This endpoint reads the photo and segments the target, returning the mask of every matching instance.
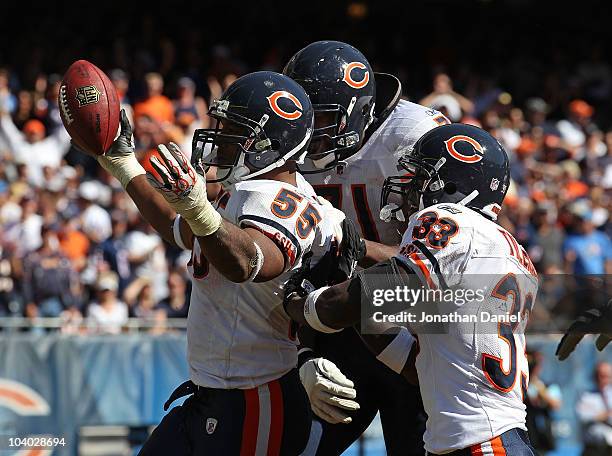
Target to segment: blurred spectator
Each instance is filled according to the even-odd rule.
[[[607,190],[612,189],[612,130],[607,132],[605,136],[605,140],[607,151],[607,155],[603,156],[600,160],[599,164],[601,171],[601,177],[600,184],[603,188]]]
[[[543,135],[561,136],[555,123],[547,119],[550,109],[550,107],[542,98],[536,97],[527,100],[526,103],[527,121],[529,122],[531,131],[536,128],[540,129]]]
[[[533,236],[533,241],[529,247],[529,253],[532,260],[536,266],[537,270],[546,274],[561,273],[563,269],[562,247],[564,238],[564,233],[556,223],[557,214],[556,209],[551,203],[546,204],[540,204],[537,208],[533,216],[533,223],[536,230]]]
[[[603,133],[599,130],[592,130],[588,135],[585,144],[578,149],[575,158],[580,161],[583,176],[586,183],[590,185],[596,185],[600,183],[602,178],[605,167],[601,168],[601,158],[607,155],[607,147],[603,140]]]
[[[136,230],[127,234],[125,244],[134,278],[140,278],[151,282],[153,290],[154,299],[158,301],[167,296],[168,292],[167,285],[168,267],[165,255],[165,250],[161,238],[154,232],[150,232],[146,233],[142,231]]]
[[[563,244],[563,253],[565,261],[565,272],[580,276],[587,275],[600,275],[612,272],[612,246],[609,238],[605,233],[595,230],[592,220],[593,216],[590,205],[585,199],[573,204],[570,210],[573,216],[571,230]]]
[[[39,248],[42,244],[41,231],[43,224],[43,217],[37,214],[38,210],[38,205],[37,200],[30,196],[24,196],[19,203],[19,208],[17,212],[20,218],[19,223],[14,223],[7,227],[5,233],[5,239],[14,245],[16,254],[22,256]]]
[[[65,310],[60,314],[61,321],[61,332],[65,334],[78,334],[83,332],[83,316],[79,309],[73,307]]]
[[[12,113],[15,111],[17,104],[17,100],[15,96],[11,93],[9,86],[9,74],[6,69],[0,68],[0,111],[3,105],[8,113]]]
[[[131,270],[129,260],[129,254],[126,245],[126,240],[125,238],[128,226],[127,223],[127,214],[117,209],[111,213],[112,229],[111,236],[106,239],[100,247],[103,253],[103,258],[109,265],[111,270],[117,274],[119,279],[119,293],[122,294],[131,276]]]
[[[145,77],[147,95],[144,100],[139,102],[134,105],[134,116],[136,120],[141,116],[146,115],[158,122],[162,123],[166,122],[170,123],[174,122],[174,109],[171,100],[162,94],[164,86],[163,77],[158,73],[148,73]]]
[[[119,69],[114,69],[108,74],[115,87],[120,101],[120,108],[125,110],[129,120],[133,123],[133,111],[130,100],[127,95],[129,87],[129,79],[127,75],[123,70]]]
[[[11,251],[6,249],[3,245],[1,233],[0,236],[0,318],[20,314],[21,304],[19,301],[18,291],[15,286],[13,266],[13,256]]]
[[[116,274],[111,272],[101,273],[96,283],[97,301],[90,304],[88,310],[88,321],[89,327],[98,332],[114,334],[119,334],[124,326],[128,321],[128,306],[117,298],[118,284],[118,279]]]
[[[589,189],[588,185],[583,181],[581,179],[581,172],[579,167],[575,161],[571,160],[564,160],[559,164],[563,172],[562,177],[564,196],[567,200],[575,200],[579,198],[587,196]]]
[[[169,295],[158,304],[156,308],[165,312],[166,316],[169,318],[186,318],[188,314],[189,306],[190,293],[187,286],[185,278],[177,271],[173,271],[169,274],[168,283]]]
[[[168,142],[167,132],[162,127],[159,122],[147,114],[143,114],[135,118],[134,129],[135,144],[137,152],[148,152],[154,150],[158,144]]]
[[[535,449],[544,452],[549,451],[554,449],[556,445],[552,427],[552,412],[558,410],[561,406],[561,391],[558,385],[553,384],[547,385],[540,377],[542,369],[543,355],[539,351],[526,352],[529,366],[529,383],[526,397],[527,417],[527,425],[530,440]]]
[[[23,262],[23,273],[22,290],[28,312],[33,315],[44,317],[58,317],[65,308],[73,307],[79,307],[80,303],[78,297],[78,277],[69,260],[61,253],[57,236],[57,227],[43,226],[41,230],[42,244],[40,248],[26,256]]]
[[[196,90],[196,86],[192,79],[187,77],[183,77],[178,80],[177,87],[177,98],[173,101],[176,123],[180,130],[180,137],[176,137],[176,142],[181,146],[181,150],[190,158],[191,154],[191,142],[195,128],[208,128],[209,123],[208,120],[206,103],[203,98],[195,96]]]
[[[133,303],[128,303],[131,313],[134,317],[152,320],[156,312],[155,307],[156,303],[153,296],[151,283],[147,280],[143,280],[140,288]]]
[[[138,278],[129,285],[124,294],[125,300],[128,305],[130,316],[141,319],[145,322],[149,332],[157,334],[164,332],[167,329],[165,324],[167,317],[164,311],[157,308],[153,293],[152,283],[148,279],[142,278]]]
[[[595,384],[595,390],[588,392],[584,392],[580,397],[576,406],[576,411],[579,419],[583,426],[583,439],[585,446],[583,456],[593,456],[608,455],[612,448],[612,365],[605,362],[601,362],[596,365],[594,376]]]
[[[23,127],[23,132],[19,131],[5,108],[0,104],[0,135],[3,135],[11,152],[13,162],[27,165],[30,181],[33,185],[38,187],[43,184],[42,167],[47,166],[58,168],[62,158],[69,148],[70,138],[64,128],[58,128],[54,134],[45,137],[45,125],[37,119],[28,120]]]
[[[609,219],[610,214],[609,211],[611,201],[610,200],[610,195],[605,192],[601,187],[593,187],[590,192],[590,198],[592,213],[592,224],[599,230],[605,231],[604,228]],[[609,233],[605,233],[609,236]]]
[[[470,115],[474,109],[473,103],[463,96],[454,91],[450,77],[444,73],[440,73],[434,77],[433,86],[433,92],[422,99],[419,103],[423,105],[431,107],[438,110],[447,116],[451,121],[456,122],[460,121],[463,115]]]
[[[25,123],[32,119],[34,107],[34,100],[33,95],[31,92],[24,90],[20,90],[18,94],[17,108],[13,115],[13,120],[17,128],[23,130]]]
[[[100,243],[109,237],[112,232],[112,226],[110,217],[107,211],[96,203],[100,197],[99,185],[92,181],[87,181],[80,184],[78,192],[79,196],[78,202],[81,213],[81,224],[83,231],[93,243]]]
[[[37,116],[44,122],[46,127],[50,134],[56,134],[59,130],[63,136],[66,133],[61,120],[59,105],[59,96],[62,77],[57,74],[51,74],[48,78],[48,85],[45,100],[46,104],[45,109],[41,112],[40,108],[37,112]],[[40,100],[37,108],[41,107]]]
[[[573,100],[568,107],[569,118],[561,120],[556,124],[561,134],[561,136],[568,145],[572,147],[577,147],[582,146],[585,142],[588,128],[592,126],[591,121],[594,111],[592,106],[582,100]]]
[[[90,246],[89,238],[77,228],[77,220],[73,219],[67,214],[61,213],[59,217],[60,228],[58,234],[61,252],[72,262],[74,269],[79,272],[85,267]]]

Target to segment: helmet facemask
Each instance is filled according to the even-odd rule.
[[[397,162],[407,172],[403,175],[387,177],[384,182],[381,197],[381,205],[380,218],[384,221],[390,221],[394,218],[402,222],[413,213],[424,208],[423,195],[434,193],[444,194],[444,184],[437,172],[444,163],[446,159],[441,159],[434,163],[426,159],[419,159],[406,154]]]
[[[268,138],[263,128],[268,119],[268,115],[263,115],[260,121],[256,122],[246,117],[223,109],[222,101],[213,103],[209,115],[216,120],[215,128],[205,129],[199,129],[195,131],[192,145],[192,162],[197,172],[203,175],[212,167],[216,168],[218,177],[206,181],[212,183],[223,182],[231,185],[236,182],[247,178],[257,170],[261,170],[274,161],[268,154],[261,154],[265,152],[275,151],[274,142]]]
[[[364,138],[364,131],[373,119],[373,105],[366,104],[361,108],[370,111],[362,128],[352,124],[350,116],[355,106],[357,98],[353,97],[347,109],[339,104],[314,104],[315,118],[315,128],[312,141],[306,156],[306,165],[300,167],[300,173],[305,174],[311,174],[324,172],[336,168],[342,168],[346,165],[343,161],[359,150]]]

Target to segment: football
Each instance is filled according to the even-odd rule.
[[[87,152],[98,155],[102,155],[110,148],[119,128],[120,103],[115,87],[105,73],[93,64],[85,60],[78,60],[69,67],[62,80],[58,100],[62,122],[73,141],[77,146]]]

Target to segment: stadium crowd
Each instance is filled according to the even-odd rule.
[[[90,158],[74,148],[61,123],[57,101],[61,75],[45,73],[43,44],[24,57],[17,43],[14,48],[17,60],[0,60],[0,317],[23,316],[34,324],[39,317],[59,317],[63,331],[119,332],[130,316],[149,320],[151,331],[164,331],[164,320],[187,315],[190,288],[186,268],[190,255],[167,245],[140,217],[137,210],[120,186]],[[452,121],[475,124],[489,130],[506,147],[512,162],[512,183],[499,221],[526,247],[540,273],[603,274],[612,270],[611,226],[612,152],[612,121],[607,103],[612,95],[612,68],[597,45],[579,63],[568,65],[557,55],[558,66],[538,81],[497,76],[474,67],[443,65],[445,53],[439,50],[428,69],[430,81],[411,76],[409,68],[379,60],[372,42],[361,47],[377,71],[395,72],[404,82],[404,93],[412,100],[442,110]],[[175,41],[162,37],[148,50],[139,49],[130,61],[126,41],[114,40],[111,58],[94,47],[87,57],[107,71],[133,124],[138,156],[143,157],[159,144],[174,140],[189,156],[194,129],[210,126],[206,108],[237,76],[259,68],[282,70],[283,59],[296,49],[279,46],[261,50],[257,65],[234,45],[208,45],[205,60],[197,52],[204,44],[186,31]],[[155,27],[144,18],[141,25],[141,45],[150,44]],[[519,64],[517,59],[507,62],[506,75]],[[349,15],[356,22],[363,11],[349,9]],[[544,319],[552,306],[535,310]],[[58,61],[68,60],[63,50]],[[402,43],[390,39],[397,49]]]

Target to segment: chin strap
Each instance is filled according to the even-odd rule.
[[[474,190],[467,196],[457,203],[458,204],[464,206],[465,206],[477,197],[479,194],[478,190]]]
[[[381,209],[379,215],[380,219],[385,222],[389,222],[395,217],[398,221],[405,222],[405,217],[401,207],[394,203],[389,203],[382,208]]]

